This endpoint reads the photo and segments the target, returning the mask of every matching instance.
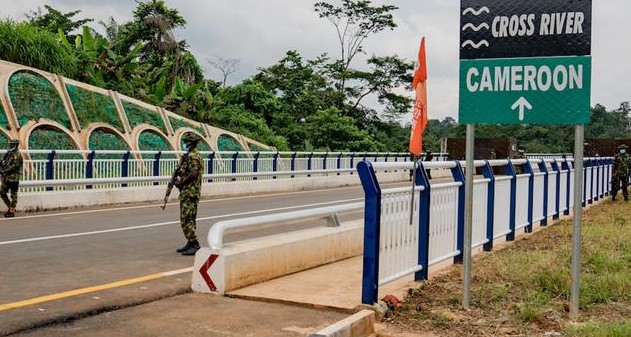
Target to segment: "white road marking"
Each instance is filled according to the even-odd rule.
[[[175,224],[181,222],[178,220],[176,221],[170,221],[137,226],[126,227],[104,230],[84,232],[50,236],[38,237],[0,242],[0,246],[5,245],[30,242],[49,240],[75,237],[108,233],[157,227]],[[197,218],[197,221],[217,219],[229,217],[255,214],[273,212],[302,208],[312,207],[339,203],[352,202],[363,200],[363,198],[355,198],[353,199],[340,200],[318,203],[301,205],[261,210],[236,213],[212,216]]]
[[[0,221],[17,221],[27,219],[42,218],[60,216],[65,216],[79,214],[84,214],[105,212],[135,209],[152,208],[160,207],[162,203],[156,204],[130,206],[101,209],[87,210],[68,212],[44,214],[26,215],[12,218],[0,218]],[[257,198],[274,196],[278,196],[298,194],[314,193],[326,191],[345,190],[356,188],[361,188],[361,186],[355,187],[346,187],[323,189],[303,191],[274,193],[266,194],[233,197],[229,197],[218,199],[205,199],[200,200],[200,204],[205,203],[219,202],[226,201]],[[173,202],[166,205],[175,205],[180,204],[177,202]]]

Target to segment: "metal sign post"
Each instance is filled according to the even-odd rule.
[[[575,131],[574,158],[574,186],[573,225],[572,248],[571,286],[570,309],[570,316],[572,320],[578,319],[579,311],[580,279],[581,242],[582,236],[581,230],[582,224],[583,168],[584,125],[577,125]]]
[[[472,124],[466,124],[466,162],[465,185],[465,227],[463,245],[463,297],[462,304],[465,309],[469,309],[471,297],[471,287],[472,255],[472,242],[473,196],[473,172],[475,171],[474,164],[474,152],[475,126]]]

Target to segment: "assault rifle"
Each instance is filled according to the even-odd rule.
[[[164,210],[167,204],[170,195],[174,186],[176,179],[178,179],[181,170],[182,164],[183,164],[185,159],[188,155],[188,153],[185,153],[181,158],[168,183],[167,188],[164,199],[164,204],[162,205],[162,209]]]

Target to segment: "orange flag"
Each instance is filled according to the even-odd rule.
[[[427,108],[427,91],[426,87],[427,73],[426,63],[425,40],[423,36],[418,55],[418,64],[414,74],[412,86],[416,93],[414,105],[414,110],[411,125],[411,131],[409,147],[409,152],[418,157],[419,157],[422,152],[422,136],[428,121]]]

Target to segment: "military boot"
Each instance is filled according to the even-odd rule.
[[[195,241],[190,242],[190,245],[188,249],[182,252],[182,255],[189,256],[195,255],[195,254],[200,248],[199,244],[197,240],[193,240]]]
[[[187,241],[186,245],[185,245],[182,247],[177,249],[176,251],[179,253],[181,253],[185,251],[190,247],[191,243],[190,241]]]

